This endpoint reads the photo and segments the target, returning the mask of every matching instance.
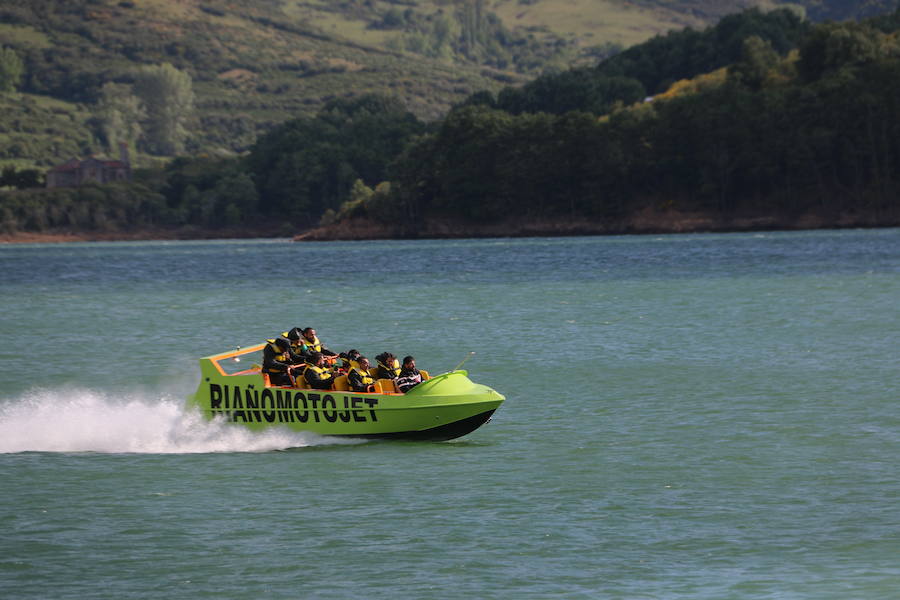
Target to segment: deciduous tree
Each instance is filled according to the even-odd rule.
[[[134,90],[143,102],[147,113],[145,125],[145,138],[148,151],[164,155],[175,155],[184,151],[184,145],[188,135],[187,123],[192,115],[194,96],[191,76],[167,63],[161,65],[144,67],[138,75]]]
[[[125,143],[133,152],[143,131],[141,122],[148,116],[141,101],[132,92],[131,86],[109,82],[102,87],[99,100],[95,108],[95,113],[99,123],[100,133],[110,153],[117,152],[120,143]]]
[[[16,52],[10,48],[2,47],[0,50],[0,92],[11,92],[17,89],[21,81],[24,70],[24,66],[22,61]]]

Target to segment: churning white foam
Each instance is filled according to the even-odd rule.
[[[186,409],[183,402],[172,398],[147,399],[138,397],[115,399],[94,391],[68,391],[64,397],[49,391],[37,391],[15,400],[0,401],[0,453],[13,453],[33,451],[56,452],[155,453],[259,452],[328,444],[354,443],[358,442],[277,428],[256,432],[218,420],[210,421],[203,418],[199,412]]]

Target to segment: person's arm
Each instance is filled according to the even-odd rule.
[[[302,352],[298,346],[297,351],[292,347],[289,351],[289,359],[292,365],[304,364],[305,358]]]
[[[365,391],[365,387],[362,383],[361,378],[361,374],[355,369],[351,369],[348,374],[348,382],[350,386],[353,391]]]
[[[417,370],[413,371],[401,371],[401,375],[398,379],[398,387],[403,393],[414,387],[423,381],[421,373]]]
[[[279,361],[275,359],[275,353],[268,344],[264,349],[263,354],[263,366],[264,370],[268,370],[278,372],[286,371],[289,364]]]
[[[400,376],[397,378],[396,383],[399,390],[400,391],[405,393],[408,389],[412,388],[415,384],[413,380],[412,375],[402,370]]]
[[[327,387],[333,382],[334,376],[330,374],[321,374],[311,368],[307,368],[304,375],[308,383],[315,388],[319,389],[323,386]]]

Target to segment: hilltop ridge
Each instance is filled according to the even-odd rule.
[[[563,70],[577,64],[592,64],[622,49],[669,30],[710,25],[726,14],[761,2],[742,0],[684,0],[676,2],[659,0],[461,0],[306,2],[292,0],[59,0],[34,0],[0,7],[0,44],[20,55],[24,68],[18,96],[2,98],[0,164],[47,167],[76,155],[110,152],[97,113],[104,83],[131,85],[142,67],[169,63],[191,76],[195,108],[188,121],[188,153],[232,153],[245,151],[262,133],[292,117],[313,114],[332,99],[367,93],[379,93],[396,97],[419,118],[431,121],[444,115],[450,107],[478,91],[497,92],[505,86],[522,83],[547,70]],[[814,17],[856,18],[893,3],[887,1],[849,2],[807,0],[791,3]]]

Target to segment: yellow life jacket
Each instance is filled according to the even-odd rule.
[[[275,353],[274,359],[280,362],[290,363],[290,353],[281,349],[276,343],[276,339],[267,339],[268,346],[272,349]]]
[[[282,332],[281,337],[288,339],[290,343],[292,350],[298,355],[302,353],[303,346],[305,339],[301,337],[301,338],[295,341],[289,338],[289,332]]]
[[[354,371],[360,375],[360,380],[361,384],[368,386],[369,385],[374,385],[375,379],[366,371],[361,369],[356,361],[352,362],[356,364],[352,368],[350,372],[354,372]],[[348,374],[349,377],[349,371]]]
[[[324,369],[320,367],[306,363],[306,367],[304,367],[303,372],[303,381],[305,381],[307,385],[312,386],[312,381],[306,378],[306,374],[312,371],[319,374],[318,379],[323,379],[327,377],[328,373],[328,369]]]
[[[305,377],[307,372],[311,370],[320,375],[320,379],[327,376],[329,373],[327,369],[311,364],[307,363],[303,371],[303,375],[307,382],[308,383],[312,383]]]
[[[377,363],[389,372],[393,373],[393,377],[395,378],[399,376],[401,369],[400,363],[398,359],[394,359],[391,365],[387,365],[381,362]]]
[[[306,338],[304,337],[299,340],[299,344],[305,347],[317,352],[321,352],[322,348],[321,342],[319,340],[316,336],[314,340],[315,341],[311,342]]]

